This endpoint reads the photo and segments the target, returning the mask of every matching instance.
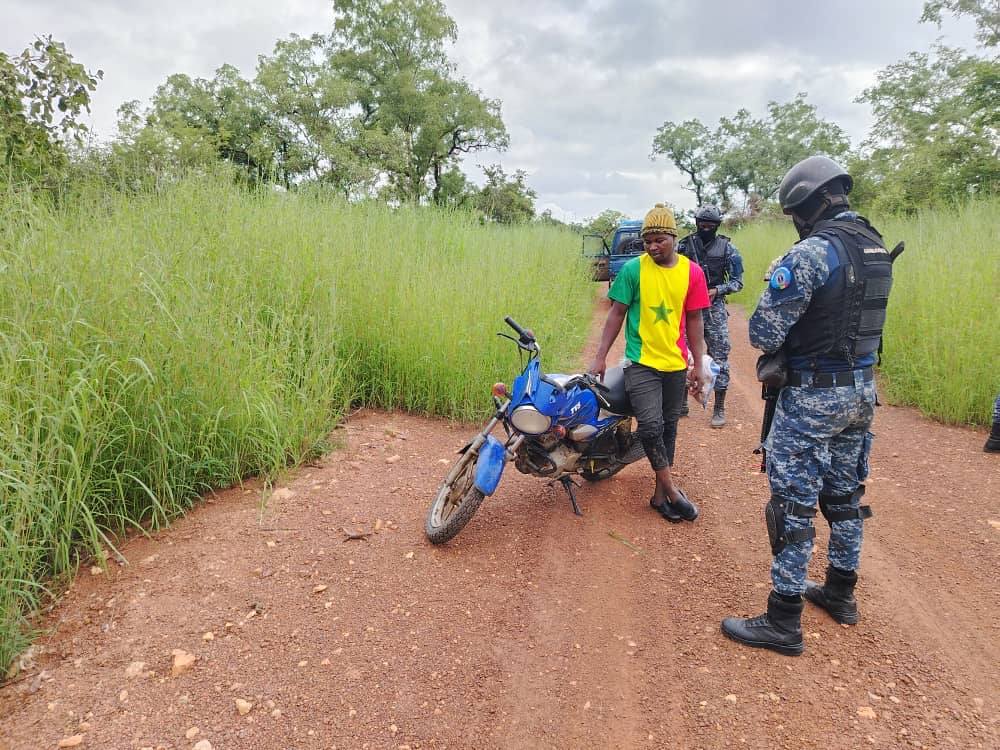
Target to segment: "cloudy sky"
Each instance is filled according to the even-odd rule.
[[[948,18],[943,29],[918,22],[924,0],[841,0],[837,3],[807,3],[788,0],[502,0],[444,0],[460,32],[451,54],[461,74],[488,97],[500,99],[512,143],[507,153],[470,155],[464,169],[481,183],[479,164],[502,163],[506,171],[525,169],[538,196],[537,206],[565,219],[584,219],[610,207],[640,217],[652,203],[665,199],[684,208],[693,207],[693,194],[683,189],[683,178],[668,162],[649,160],[652,139],[662,122],[698,118],[713,128],[719,118],[743,107],[760,116],[769,100],[785,101],[804,90],[824,118],[840,123],[855,144],[865,137],[870,121],[868,107],[852,102],[882,68],[913,50],[926,50],[936,40],[971,48],[974,44],[972,24]],[[93,102],[92,126],[101,138],[113,136],[118,105],[129,99],[146,100],[172,72],[210,78],[217,67],[230,62],[252,79],[258,54],[269,54],[278,38],[329,30],[333,17],[329,0],[4,0],[0,48],[10,54],[21,51],[36,35],[53,34],[86,67],[105,71]]]

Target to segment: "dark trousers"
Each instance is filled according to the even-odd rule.
[[[674,464],[677,424],[685,398],[687,371],[663,372],[637,363],[633,363],[624,369],[625,384],[638,424],[637,432],[654,472]]]

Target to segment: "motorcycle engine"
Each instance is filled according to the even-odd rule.
[[[580,452],[568,446],[558,438],[552,435],[543,435],[532,439],[524,441],[518,449],[515,458],[515,467],[522,473],[540,476],[550,476],[565,473],[571,473],[576,470]]]

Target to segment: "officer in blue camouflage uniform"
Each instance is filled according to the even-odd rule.
[[[714,429],[725,426],[725,399],[730,377],[728,358],[731,350],[726,303],[726,297],[741,290],[743,286],[743,264],[741,256],[728,237],[717,234],[723,218],[719,209],[711,204],[699,208],[694,215],[697,231],[682,238],[677,251],[702,267],[708,284],[711,307],[703,311],[704,328],[708,353],[721,367],[714,386],[714,407],[710,424]]]
[[[991,431],[983,448],[984,452],[993,453],[1000,452],[1000,395],[998,395],[995,400],[994,404]]]
[[[755,618],[726,618],[721,625],[725,635],[744,644],[798,656],[804,649],[801,626],[803,596],[829,613],[838,623],[853,624],[859,620],[854,592],[861,549],[863,520],[872,514],[862,503],[872,437],[870,430],[876,403],[873,370],[891,286],[891,259],[879,235],[864,218],[849,210],[847,196],[854,181],[839,165],[826,157],[812,156],[795,165],[785,176],[778,191],[783,212],[791,215],[801,239],[779,262],[748,326],[752,345],[768,354],[783,349],[788,361],[788,382],[779,394],[772,426],[766,441],[767,473],[772,497],[764,510],[773,554],[771,573],[773,587],[765,613]],[[817,508],[831,526],[826,581],[822,586],[805,579],[812,552]]]

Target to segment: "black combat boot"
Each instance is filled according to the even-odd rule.
[[[721,428],[726,424],[725,413],[725,400],[727,391],[723,390],[714,390],[715,396],[714,409],[710,424],[711,428]]]
[[[859,617],[856,600],[853,593],[857,580],[857,575],[855,571],[846,571],[836,568],[831,565],[827,569],[825,584],[821,586],[815,582],[807,580],[804,595],[805,599],[827,611],[837,623],[852,625],[858,623]]]
[[[770,649],[786,655],[800,655],[805,650],[801,627],[801,615],[804,605],[801,597],[794,599],[780,595],[772,590],[768,598],[767,613],[753,618],[740,618],[732,617],[724,619],[721,626],[722,631],[727,637],[749,646]]]
[[[992,424],[992,428],[984,447],[984,452],[1000,452],[1000,421],[994,421]]]

